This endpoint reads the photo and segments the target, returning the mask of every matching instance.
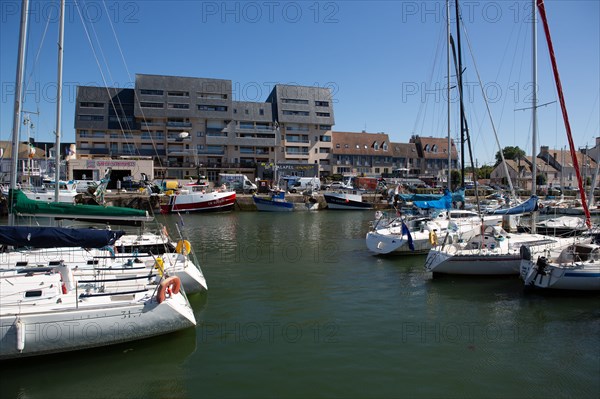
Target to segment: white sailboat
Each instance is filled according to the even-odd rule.
[[[193,312],[183,292],[179,290],[179,280],[175,277],[165,280],[159,285],[153,287],[142,281],[123,287],[114,287],[113,279],[95,280],[92,288],[83,281],[70,281],[68,275],[68,269],[64,268],[59,272],[55,271],[37,273],[33,272],[0,277],[0,291],[2,295],[2,308],[0,312],[0,360],[91,348],[150,337],[190,327],[196,324]]]
[[[523,244],[533,251],[543,251],[573,242],[572,240],[568,240],[536,234],[510,234],[498,227],[494,228],[486,228],[482,226],[477,236],[448,244],[435,247],[429,252],[425,266],[426,270],[435,274],[490,275],[518,275],[520,264],[520,248]],[[528,201],[508,210],[498,210],[493,213],[500,214],[520,214],[532,212],[532,223],[535,223],[535,214],[537,207],[537,196],[533,195]],[[536,69],[534,61],[534,76],[533,133],[532,158],[536,159],[536,109],[537,105],[536,96]],[[535,162],[533,162],[533,193],[535,193]]]
[[[136,270],[135,265],[128,266],[100,268],[94,261],[88,266],[80,262],[58,261],[44,262],[44,258],[36,258],[28,254],[25,262],[14,262],[13,251],[7,260],[3,259],[0,271],[0,289],[2,305],[0,309],[0,359],[38,355],[100,346],[139,339],[170,332],[195,325],[194,314],[181,287],[181,280],[175,276],[160,275],[160,271],[151,269]],[[76,248],[86,245],[93,248],[113,244],[123,232],[45,227],[13,227],[5,226],[0,229],[0,245],[11,245],[24,243],[37,248],[51,248],[69,246]]]
[[[540,255],[533,254],[524,246],[522,260],[520,265],[521,275],[526,287],[545,289],[582,291],[600,291],[600,249],[598,244],[592,243],[568,245]],[[570,125],[552,43],[544,4],[542,0],[537,0],[537,5],[543,25],[551,58],[557,90],[562,110],[563,117],[571,154],[580,192],[587,227],[591,229],[591,217],[585,197],[579,166],[576,155],[576,151],[572,138]]]
[[[155,273],[139,273],[127,271],[107,271],[101,276],[94,272],[89,278],[76,274],[72,266],[60,261],[55,265],[24,268],[18,263],[8,260],[0,266],[0,292],[2,306],[0,310],[0,359],[39,355],[94,347],[135,340],[190,327],[196,324],[193,312],[181,287],[181,279],[163,274],[157,282]],[[108,231],[70,229],[51,227],[13,227],[16,213],[11,209],[8,226],[1,227],[2,231],[0,245],[16,247],[26,245],[33,248],[98,248],[113,244],[118,234]],[[25,39],[29,1],[23,0],[21,14],[20,38],[15,97],[15,112],[13,124],[13,157],[11,179],[11,189],[17,190],[17,150],[19,139],[19,118],[21,106]],[[62,82],[62,54],[64,15],[64,0],[60,0],[59,65],[57,127],[57,150],[60,134],[60,110]],[[58,184],[53,199],[58,200]]]

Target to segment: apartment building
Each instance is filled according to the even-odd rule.
[[[319,165],[319,171],[322,177],[332,174],[331,162],[332,138],[331,129],[334,124],[333,105],[330,89],[304,86],[276,85],[267,99],[268,103],[272,104],[272,109],[274,120],[278,121],[278,127],[281,134],[281,143],[284,159],[289,163],[307,163]]]
[[[86,159],[125,157],[151,157],[154,161],[154,178],[173,177],[181,179],[196,175],[198,167],[211,180],[216,180],[219,172],[234,171],[253,175],[257,164],[278,162],[318,164],[324,175],[330,172],[329,155],[331,147],[331,127],[334,123],[332,101],[329,89],[302,86],[276,85],[265,102],[233,101],[231,80],[137,74],[134,89],[87,87],[78,87],[75,126],[79,157]]]

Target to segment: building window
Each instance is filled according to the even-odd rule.
[[[169,103],[168,106],[169,109],[189,109],[189,104],[181,103]]]
[[[80,107],[89,108],[104,108],[104,103],[98,102],[80,102]]]
[[[196,93],[199,98],[214,99],[227,99],[227,94],[213,93],[208,93],[198,92]]]
[[[288,110],[284,110],[282,111],[283,115],[302,116],[309,116],[309,112],[307,111],[298,111]]]
[[[325,130],[323,131],[331,130],[331,125],[319,125],[319,130]]]
[[[226,106],[206,105],[202,105],[200,104],[197,106],[199,111],[225,112],[227,111],[227,107]]]
[[[245,114],[248,115],[249,114],[249,110],[247,109],[245,109]]]
[[[332,139],[331,136],[321,135],[319,138],[321,142],[331,142]]]
[[[330,106],[329,105],[329,102],[327,101],[315,101],[315,106],[326,107]]]
[[[433,153],[437,153],[438,148],[437,145],[434,144],[432,147],[432,151]]]
[[[346,144],[345,143],[344,148],[349,148],[349,146],[350,145]]]
[[[426,152],[429,152],[430,150],[429,144],[426,144],[424,148],[425,153]]]
[[[200,131],[195,132],[197,133],[197,137],[204,137],[204,132]]]
[[[233,113],[236,114],[237,114],[237,109],[233,109]]]
[[[303,104],[308,105],[308,100],[298,99],[288,99],[284,98],[283,100],[282,98],[282,103],[297,104]]]
[[[388,151],[388,145],[385,141],[382,145],[383,152],[384,151]]]
[[[340,148],[340,144],[338,144],[340,143],[336,144],[336,148]]]
[[[259,115],[264,115],[264,109],[260,108],[262,109],[259,109]]]
[[[104,116],[100,115],[82,115],[80,114],[78,118],[79,118],[80,121],[102,121],[104,120]]]
[[[150,102],[140,102],[140,107],[145,108],[164,108],[164,103]]]
[[[168,96],[179,97],[189,97],[189,92],[183,91],[168,91],[167,94]]]
[[[374,150],[378,151],[379,149],[379,144],[376,142],[374,142],[373,146]]]
[[[145,95],[155,95],[162,96],[164,92],[162,91],[164,90],[146,89],[140,89],[140,94]]]
[[[330,117],[330,113],[320,112],[316,112],[316,116],[321,117]]]

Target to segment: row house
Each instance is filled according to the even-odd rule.
[[[409,142],[415,145],[418,156],[421,160],[419,175],[423,178],[440,181],[446,181],[448,174],[448,168],[458,170],[458,153],[453,140],[451,140],[449,149],[448,138],[426,137],[415,135],[410,138]],[[450,153],[450,166],[449,163],[449,151]]]
[[[417,146],[413,143],[391,143],[388,134],[383,133],[351,132],[333,132],[332,134],[333,141],[331,161],[333,165],[333,173],[343,175],[354,175],[377,176],[384,174],[391,174],[398,170],[402,170],[406,176],[417,176],[420,171],[422,160],[418,157]]]
[[[506,167],[511,183],[515,189],[531,190],[533,181],[532,170],[532,162],[530,156],[526,156],[516,160],[505,159]],[[558,177],[558,171],[551,165],[538,158],[536,160],[537,174],[544,176],[547,186],[560,186],[560,180]],[[495,166],[490,175],[490,184],[508,185],[508,181],[503,163],[500,163]]]

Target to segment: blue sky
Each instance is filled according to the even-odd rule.
[[[412,134],[446,137],[446,96],[445,1],[250,1],[242,2],[202,1],[67,1],[65,31],[63,127],[64,141],[74,141],[74,116],[75,86],[85,85],[131,87],[136,73],[222,78],[232,80],[235,100],[265,101],[274,83],[328,86],[334,94],[335,131],[388,132],[392,141],[407,142]],[[465,1],[461,3],[465,28],[462,32],[467,110],[475,155],[480,164],[493,162],[497,148],[478,83],[475,64],[479,70],[502,146],[517,145],[531,153],[531,111],[514,111],[531,106],[531,1],[503,1]],[[547,0],[546,6],[576,146],[594,145],[595,137],[600,135],[600,2],[593,0]],[[29,81],[24,109],[41,113],[30,117],[35,125],[33,136],[39,141],[54,141],[55,121],[57,15],[58,1],[32,1],[26,76]],[[0,139],[9,140],[12,127],[14,86],[21,1],[1,1],[0,68],[1,93]],[[558,102],[539,108],[539,143],[559,149],[567,144]],[[539,104],[557,101],[556,91],[541,23],[538,30]],[[456,89],[452,90],[452,136],[458,136]],[[89,43],[82,18],[94,44],[100,69]],[[454,12],[452,8],[452,31],[455,36]],[[124,55],[122,59],[113,30]],[[472,54],[465,39],[468,34]]]

